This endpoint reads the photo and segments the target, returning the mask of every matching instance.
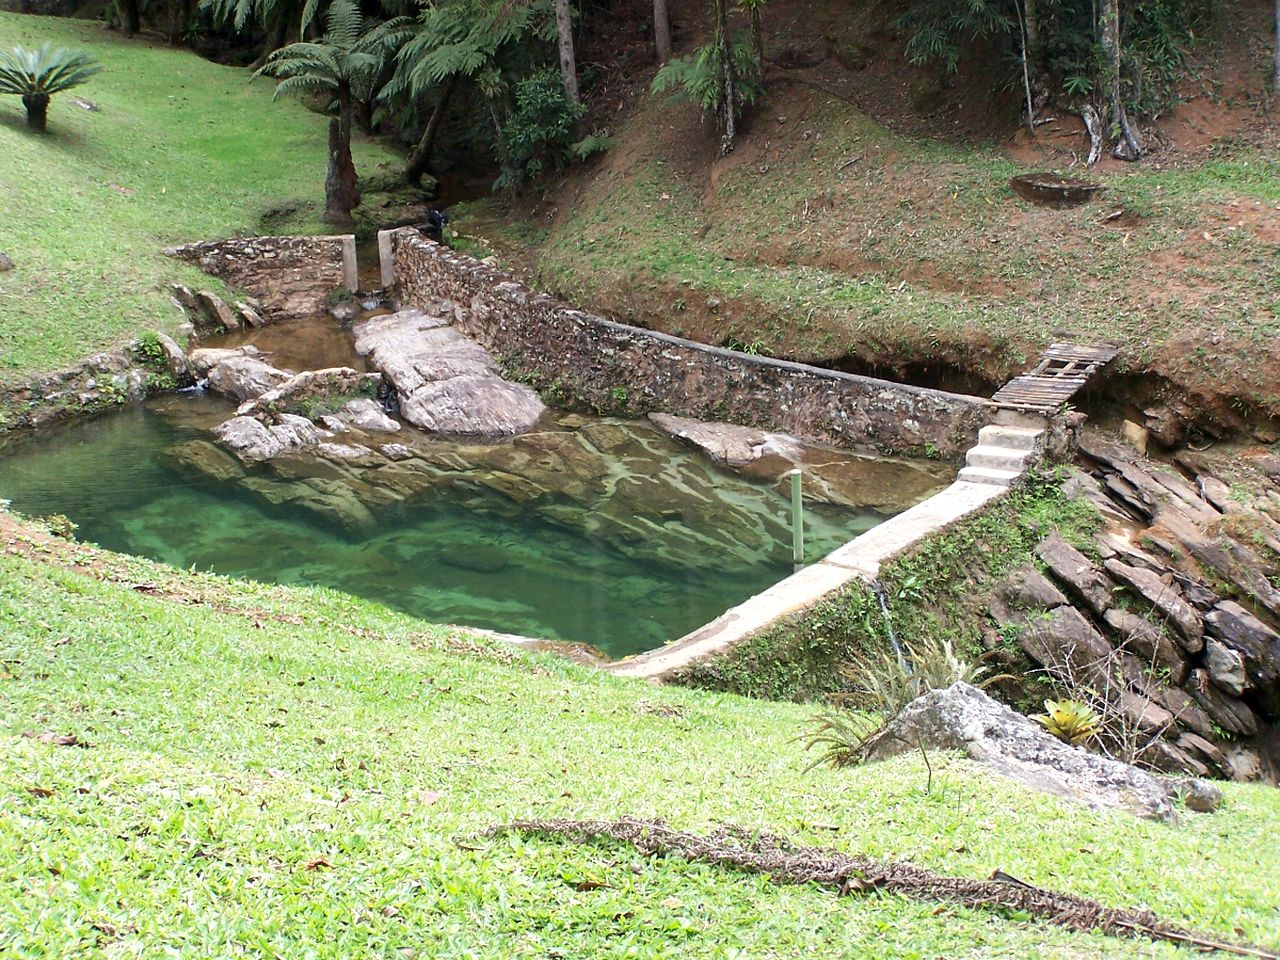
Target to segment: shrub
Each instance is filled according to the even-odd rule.
[[[47,110],[51,96],[84,83],[102,68],[87,53],[60,48],[55,49],[47,42],[37,50],[29,50],[17,45],[9,51],[0,51],[0,93],[20,96],[27,113],[27,127],[38,134],[47,132]]]

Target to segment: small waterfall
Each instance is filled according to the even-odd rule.
[[[912,670],[911,665],[905,655],[896,635],[888,607],[886,595],[882,585],[878,579],[873,578],[870,583],[870,587],[877,599],[890,643],[900,664],[909,674]]]

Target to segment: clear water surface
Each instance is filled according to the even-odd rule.
[[[126,409],[91,421],[69,425],[0,453],[0,496],[26,515],[63,514],[79,525],[78,538],[171,565],[278,583],[324,585],[377,601],[423,619],[591,644],[616,657],[648,649],[692,630],[791,572],[787,500],[773,487],[720,470],[643,422],[632,426],[646,446],[662,454],[660,496],[687,489],[689,498],[732,497],[727,516],[758,517],[750,551],[721,549],[691,528],[707,509],[681,511],[679,502],[652,535],[669,531],[669,545],[591,534],[592,518],[573,517],[571,502],[550,512],[522,511],[497,493],[462,484],[380,514],[376,527],[353,533],[319,515],[257,497],[232,484],[180,470],[166,454],[177,443],[209,435],[193,412],[229,416],[230,406],[199,394]],[[814,559],[885,518],[871,510],[821,507],[809,511],[808,558]],[[648,483],[643,465],[627,482]]]

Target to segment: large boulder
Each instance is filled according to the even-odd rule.
[[[536,393],[528,387],[502,380],[495,359],[482,347],[447,325],[447,318],[411,309],[362,321],[353,328],[356,350],[380,370],[398,394],[401,415],[411,424],[436,433],[467,436],[504,437],[525,433],[534,427],[547,409]]]
[[[209,388],[242,402],[252,400],[283,384],[295,375],[292,371],[282,370],[254,357],[241,356],[226,360],[211,369],[207,378]]]
[[[1059,741],[1030,720],[962,681],[945,689],[933,690],[907,705],[867,742],[864,753],[869,760],[927,749],[957,750],[984,766],[1027,787],[1096,808],[1119,808],[1149,819],[1174,820],[1173,798],[1186,792],[1175,783],[1126,764]],[[1212,807],[1208,802],[1197,802],[1197,806]]]
[[[280,413],[270,425],[252,416],[236,416],[217,427],[214,432],[220,442],[244,461],[265,461],[275,459],[287,450],[313,447],[333,435],[321,429],[305,417]]]

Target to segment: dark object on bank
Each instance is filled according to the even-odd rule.
[[[449,215],[447,211],[432,208],[428,210],[425,219],[421,222],[414,225],[417,230],[429,237],[437,240],[441,239],[444,228],[449,221]]]
[[[1046,173],[1031,173],[1010,178],[1010,185],[1016,193],[1031,202],[1058,207],[1072,206],[1086,202],[1103,189],[1102,184]]]

